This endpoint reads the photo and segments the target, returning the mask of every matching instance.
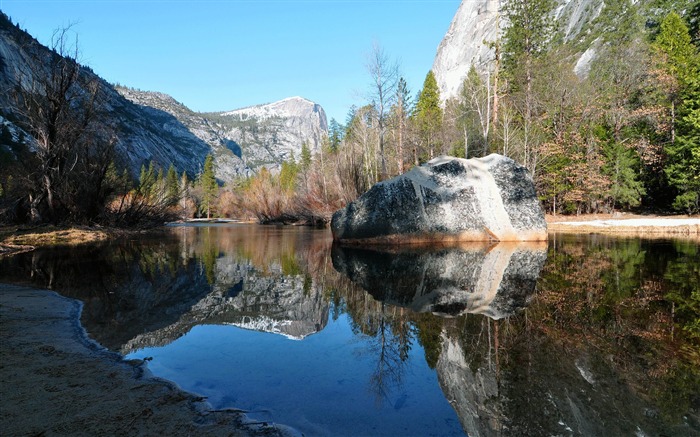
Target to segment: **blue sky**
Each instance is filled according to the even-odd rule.
[[[350,105],[363,105],[369,88],[369,78],[365,66],[365,59],[375,40],[393,58],[397,60],[413,94],[417,93],[434,60],[437,47],[446,32],[459,4],[460,0],[198,0],[0,0],[0,9],[45,45],[55,29],[72,23],[77,34],[83,62],[108,81],[146,90],[165,92],[195,111],[224,111],[299,95],[321,104],[329,116],[343,123]]]

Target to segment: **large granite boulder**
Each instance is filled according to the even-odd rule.
[[[334,240],[346,243],[390,244],[403,243],[474,241],[542,241],[547,239],[547,228],[543,211],[537,198],[532,178],[526,169],[511,159],[497,154],[492,154],[484,158],[464,159],[444,156],[436,158],[397,177],[377,184],[359,198],[334,214],[331,223]]]

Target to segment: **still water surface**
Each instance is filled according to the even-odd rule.
[[[556,236],[545,245],[474,245],[428,250],[411,249],[382,251],[332,246],[328,231],[303,228],[228,225],[174,227],[160,235],[136,240],[74,248],[44,249],[0,260],[0,281],[32,283],[84,301],[82,324],[96,341],[131,358],[152,358],[148,366],[155,375],[170,379],[185,389],[206,396],[214,408],[241,408],[254,420],[286,424],[307,435],[474,435],[700,435],[700,245],[691,241],[650,241],[599,236]]]

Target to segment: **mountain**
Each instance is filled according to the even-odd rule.
[[[248,175],[263,167],[278,169],[282,162],[293,156],[300,157],[302,144],[306,143],[312,152],[320,149],[323,138],[327,131],[326,113],[320,105],[301,97],[293,97],[269,104],[260,105],[224,112],[196,113],[166,94],[136,90],[117,85],[116,90],[125,98],[149,112],[163,112],[172,116],[192,134],[209,146],[214,157],[217,178],[223,181],[229,181],[238,176]],[[164,125],[165,130],[171,127]]]
[[[240,147],[227,139],[222,133],[223,128],[191,110],[167,94],[156,92],[146,92],[120,86],[116,86],[115,89],[121,97],[140,108],[150,120],[159,120],[159,128],[165,133],[179,134],[183,137],[193,137],[205,146],[204,156],[197,163],[202,163],[206,154],[211,153],[215,159],[215,170],[217,179],[226,182],[231,180],[238,176],[250,175],[251,171],[243,162]],[[202,169],[198,166],[192,174],[196,174]]]
[[[210,147],[168,113],[159,110],[149,109],[131,102],[120,95],[115,88],[97,76],[89,68],[81,67],[79,73],[84,79],[80,82],[96,84],[102,107],[108,114],[105,123],[110,125],[114,133],[116,160],[134,175],[138,174],[141,165],[152,160],[165,167],[172,163],[181,171],[186,171],[192,175],[196,174],[202,165]],[[40,80],[40,76],[49,74],[49,62],[58,55],[12,24],[6,16],[0,14],[0,116],[4,117],[3,131],[22,132],[17,125],[23,115],[15,109],[12,97],[21,81],[24,85],[33,80]],[[2,149],[6,152],[12,148],[3,141]]]
[[[320,105],[301,97],[291,97],[273,103],[248,107],[227,112],[206,114],[226,128],[226,135],[229,140],[242,145],[246,163],[253,168],[274,165],[288,159],[293,156],[297,158],[301,155],[302,144],[306,143],[312,152],[320,150],[323,138],[328,130],[326,113]]]
[[[472,64],[484,75],[494,61],[494,52],[486,43],[496,41],[499,34],[504,28],[506,21],[499,12],[507,1],[503,0],[463,0],[458,9],[444,38],[439,45],[432,69],[436,77],[443,101],[456,96]],[[577,73],[585,74],[595,52],[594,24],[596,19],[602,14],[606,6],[603,0],[556,0],[556,6],[551,12],[560,35],[567,41],[575,42],[580,49],[579,58],[576,68]]]
[[[115,143],[116,161],[129,170],[133,176],[138,176],[141,166],[152,161],[165,169],[172,163],[179,172],[186,171],[192,178],[201,171],[206,156],[210,153],[215,157],[216,176],[222,183],[253,173],[264,167],[279,168],[282,162],[293,155],[299,158],[303,142],[307,144],[312,152],[320,148],[327,128],[326,114],[321,106],[302,97],[293,97],[274,103],[218,113],[196,113],[166,94],[155,92],[146,92],[109,84],[87,67],[81,67],[80,75],[89,80],[81,81],[97,83],[102,101],[102,107],[107,113],[105,123],[111,126]],[[4,139],[0,145],[0,154],[13,155],[13,144],[31,142],[18,125],[22,117],[13,104],[12,96],[19,83],[26,83],[48,72],[50,60],[57,54],[11,23],[8,17],[0,13],[0,136]]]

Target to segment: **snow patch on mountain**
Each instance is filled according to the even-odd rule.
[[[296,96],[283,99],[279,101],[271,103],[251,106],[221,113],[220,116],[238,116],[240,119],[255,118],[259,120],[265,120],[270,118],[283,117],[290,117],[297,116],[304,112],[309,106],[312,107],[318,106],[313,102],[300,96]]]

